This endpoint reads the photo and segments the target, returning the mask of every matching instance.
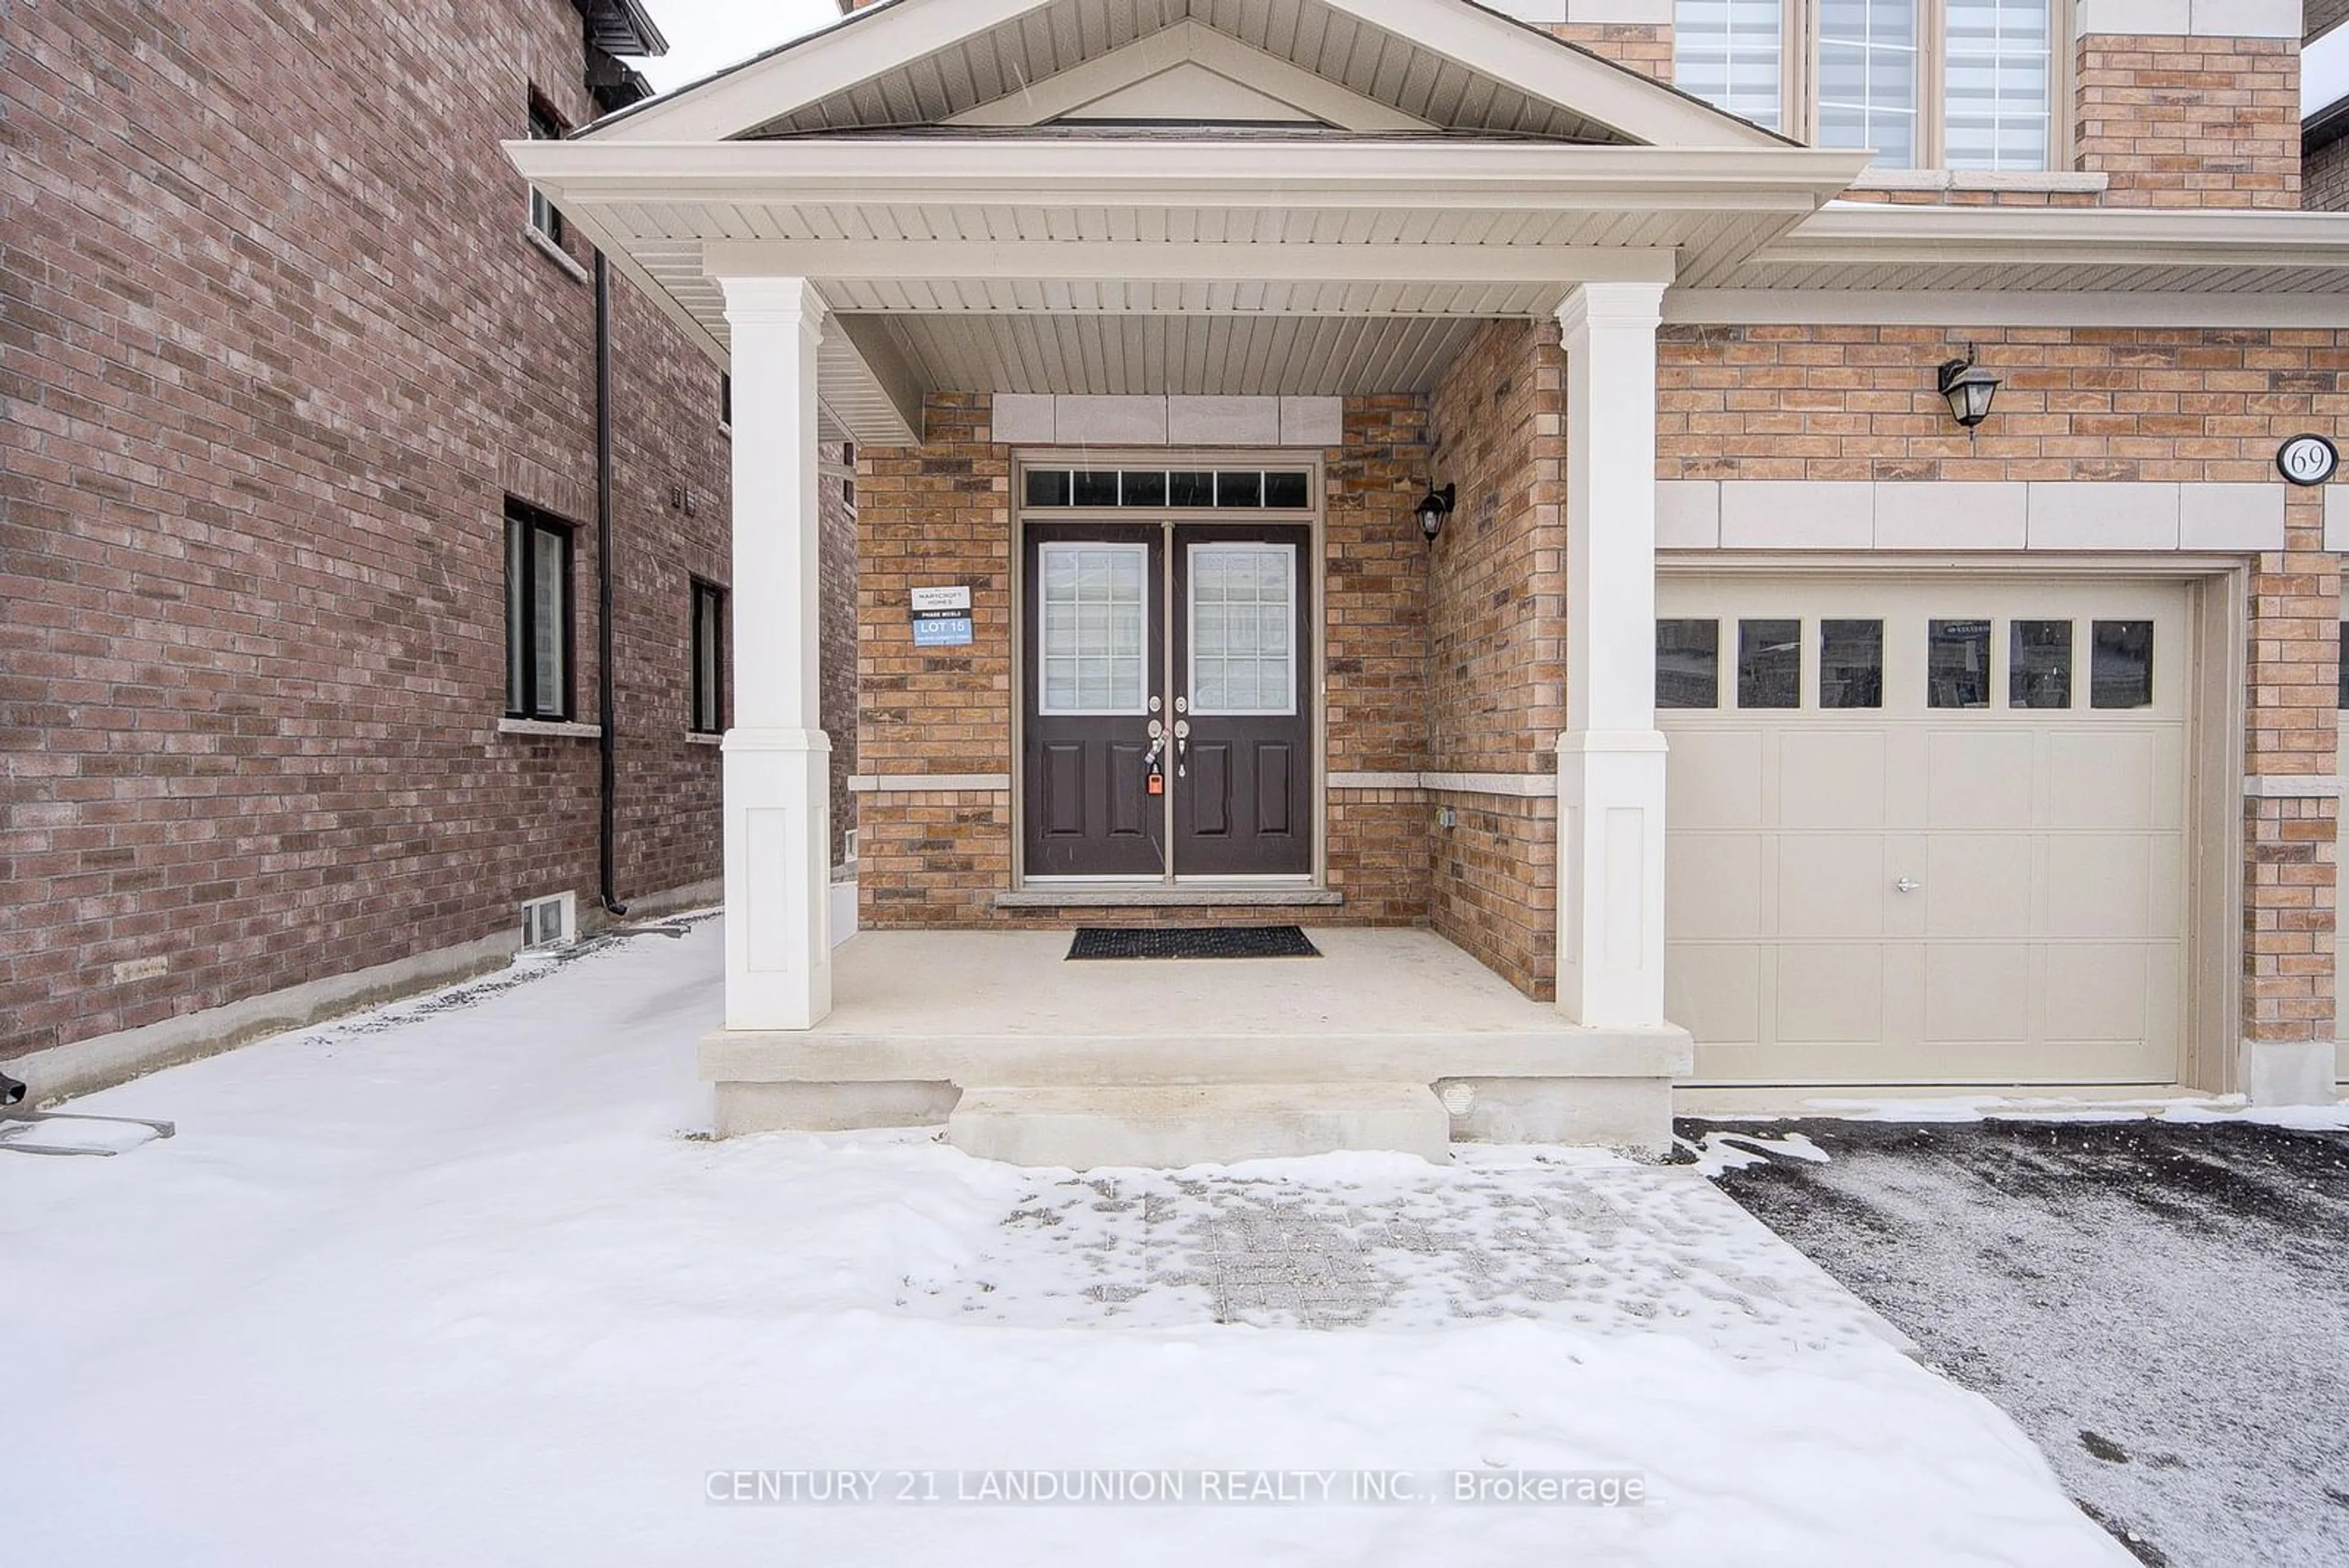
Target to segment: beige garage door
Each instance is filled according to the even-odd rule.
[[[1847,1084],[2175,1083],[2186,1001],[2189,592],[2163,583],[1945,576],[1818,579],[1756,573],[1664,578],[1658,630],[1660,722],[1670,738],[1667,966],[1670,1015],[1696,1033],[1700,1083]]]

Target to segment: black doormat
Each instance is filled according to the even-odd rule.
[[[1299,927],[1290,926],[1168,928],[1079,928],[1068,956],[1069,960],[1203,959],[1299,958],[1321,956]]]

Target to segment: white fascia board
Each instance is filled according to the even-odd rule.
[[[1676,288],[1666,296],[1663,317],[1668,324],[1719,326],[1786,325],[1944,326],[2013,327],[2335,328],[2349,316],[2349,302],[2339,294],[2147,293],[1901,289],[1843,290]]]
[[[706,80],[598,121],[583,131],[581,140],[601,142],[719,141],[739,135],[940,49],[955,41],[1041,10],[1053,0],[952,0],[952,4],[897,4],[861,12]]]
[[[2019,265],[2139,265],[2333,266],[2349,265],[2349,213],[2277,212],[2185,212],[2042,208],[1945,208],[1869,203],[1831,203],[1755,258],[1772,264],[1858,262],[1971,263],[2011,261]]]
[[[1692,150],[1414,140],[1271,140],[1241,146],[1226,140],[1033,139],[1016,136],[954,141],[870,136],[766,141],[636,144],[577,140],[507,142],[506,151],[520,171],[543,190],[583,201],[691,202],[892,201],[937,203],[1087,202],[1123,206],[1201,202],[1295,207],[1463,207],[1495,202],[1546,209],[1815,211],[1864,168],[1867,154],[1786,147]]]
[[[1051,121],[1185,63],[1196,64],[1330,125],[1357,132],[1423,132],[1437,129],[1432,123],[1353,92],[1287,61],[1187,17],[1110,53],[946,119],[946,125],[961,127],[1032,127]]]
[[[704,245],[704,269],[710,276],[792,276],[878,280],[1022,280],[1155,282],[1283,281],[1570,285],[1589,282],[1671,283],[1678,268],[1671,250],[1609,247],[1396,244],[1294,244],[1240,243],[842,241],[831,242],[711,241]]]
[[[1787,147],[1787,140],[1603,57],[1566,45],[1543,28],[1476,5],[1448,0],[1322,0],[1332,9],[1446,57],[1460,65],[1614,130],[1645,146],[1679,148]]]

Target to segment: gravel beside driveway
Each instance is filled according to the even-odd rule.
[[[1929,1361],[2004,1407],[2041,1445],[2071,1493],[2147,1563],[2188,1568],[2336,1568],[2349,1562],[2349,1134],[2130,1120],[2126,1122],[1917,1124],[1826,1121],[1682,1124],[1682,1136],[1802,1133],[1830,1157],[1825,1163],[1777,1158],[1720,1177],[1730,1194],[1917,1340]]]

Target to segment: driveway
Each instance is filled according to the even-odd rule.
[[[2077,1123],[1994,1121],[1956,1125],[1826,1121],[1763,1124],[1682,1123],[1686,1138],[1806,1137],[1827,1159],[1775,1157],[1719,1177],[1727,1192],[1916,1339],[1929,1361],[2001,1406],[2040,1443],[2068,1490],[2146,1563],[2196,1568],[2349,1563],[2349,1132],[2133,1120]]]

